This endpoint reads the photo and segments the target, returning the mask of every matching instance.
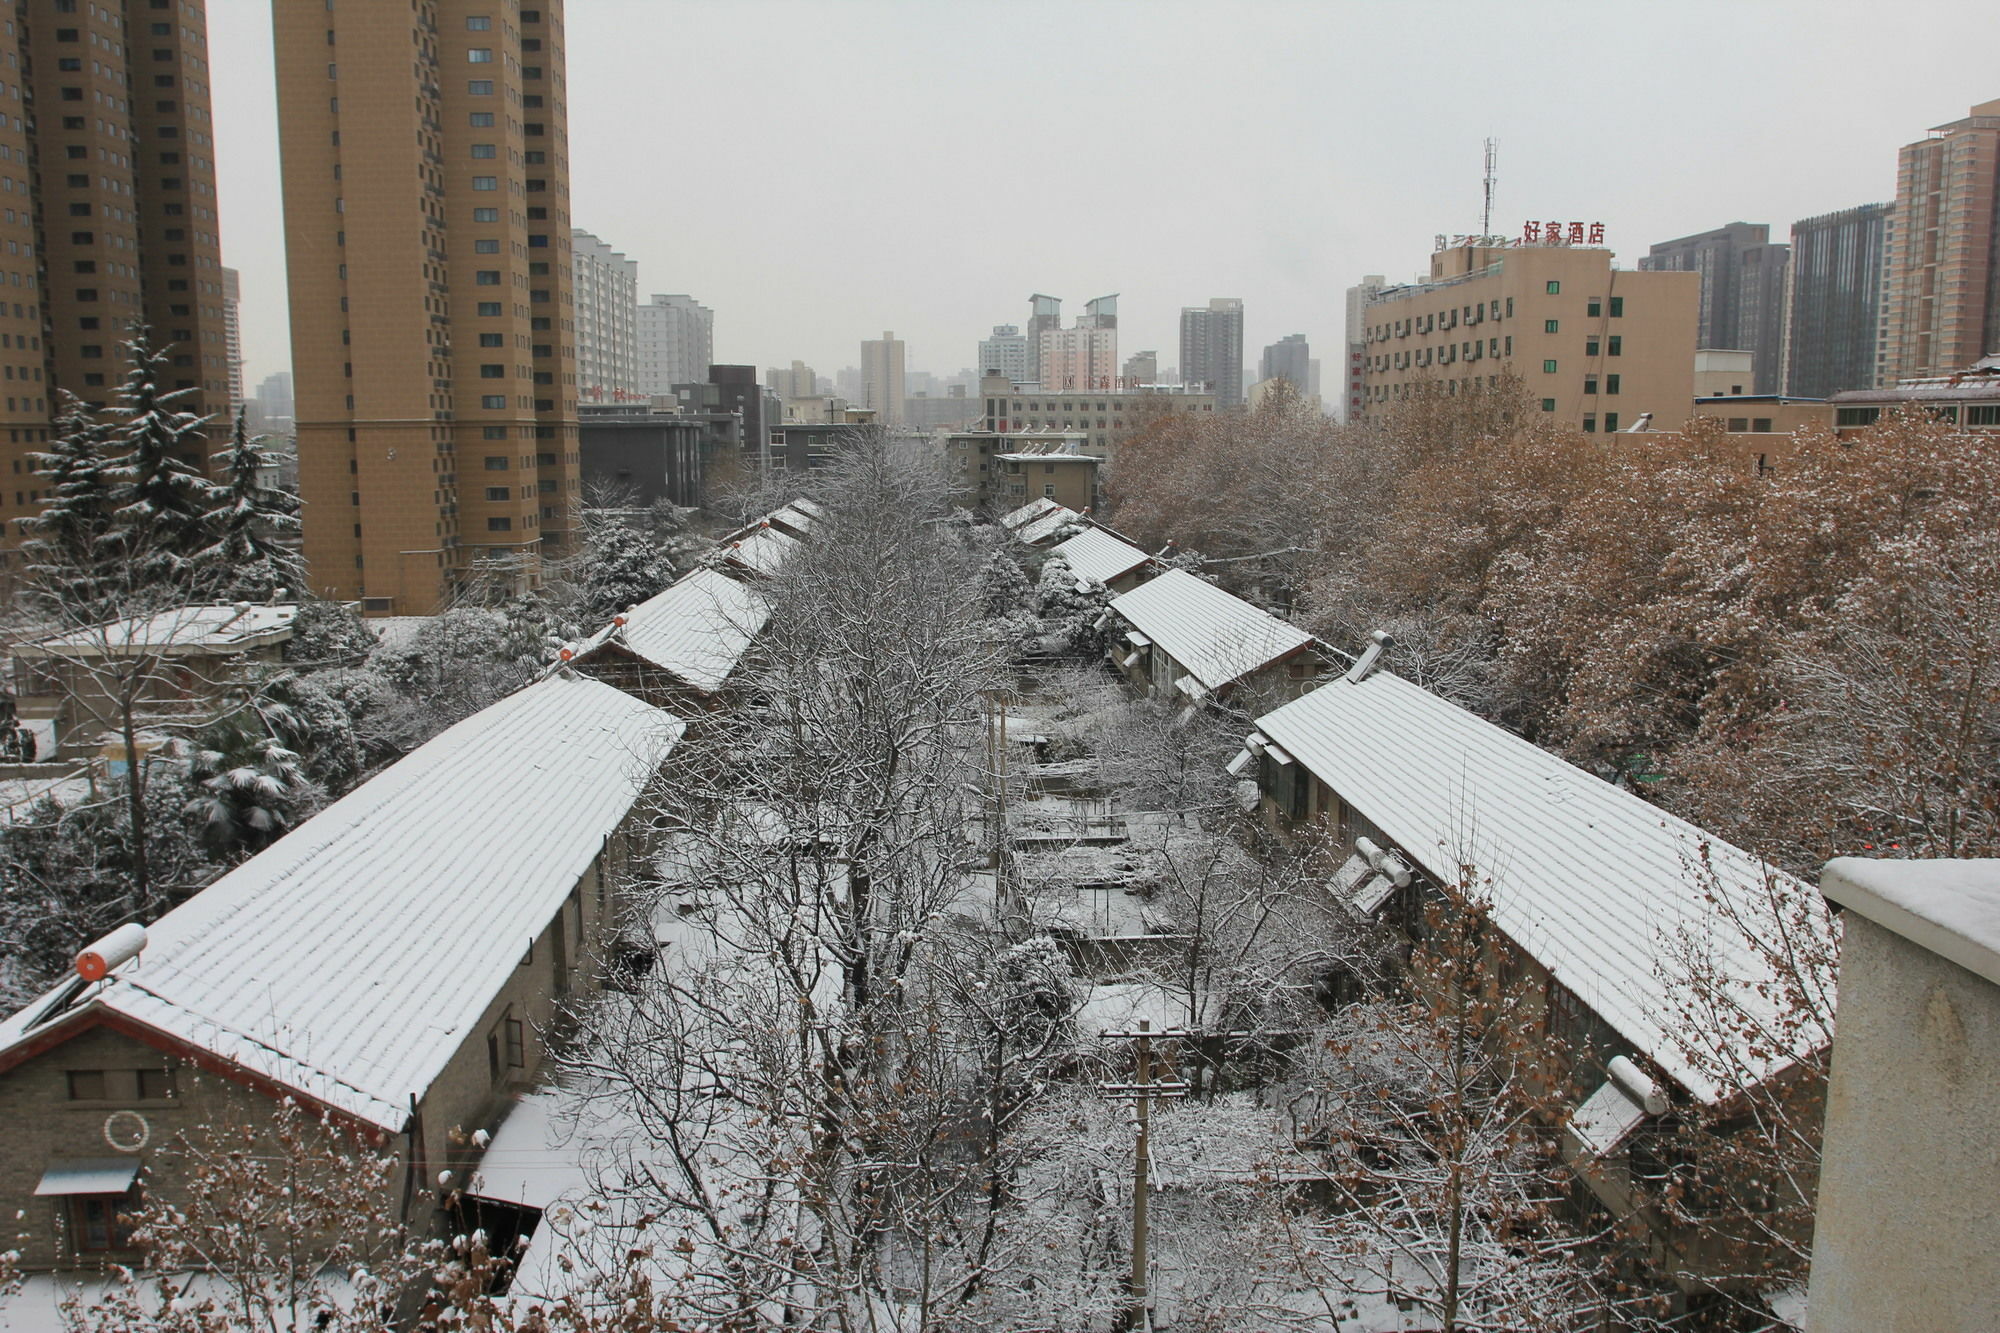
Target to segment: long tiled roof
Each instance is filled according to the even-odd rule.
[[[1671,1033],[1672,952],[1685,940],[1709,949],[1752,1013],[1763,1012],[1759,988],[1771,982],[1770,968],[1710,896],[1711,891],[1753,921],[1765,901],[1767,867],[1755,857],[1387,671],[1377,670],[1358,683],[1340,676],[1256,721],[1257,730],[1329,786],[1443,884],[1456,885],[1465,864],[1484,882],[1494,923],[1622,1036],[1690,1091],[1711,1102],[1721,1093]],[[1783,892],[1810,892],[1781,877],[1770,882]],[[1714,877],[1697,872],[1705,853]]]
[[[1164,651],[1207,690],[1214,691],[1312,642],[1308,633],[1183,570],[1170,570],[1111,601],[1110,608]]]
[[[1146,562],[1149,558],[1146,552],[1099,528],[1091,527],[1052,548],[1054,553],[1062,555],[1077,576],[1099,583],[1108,583]]]
[[[444,732],[151,925],[143,954],[65,1006],[61,988],[0,1025],[0,1057],[51,1024],[93,1006],[147,1026],[375,1125],[398,1131],[504,985],[629,809],[682,729],[678,719],[606,684],[560,675],[531,685]]]
[[[698,568],[662,592],[626,612],[625,625],[611,627],[580,646],[577,657],[612,642],[707,694],[722,687],[756,634],[760,632],[771,614],[770,602],[759,589],[711,568]]]

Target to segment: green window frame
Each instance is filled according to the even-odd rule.
[[[1591,336],[1586,339],[1585,356],[1594,358],[1601,354],[1602,342],[1599,337]]]
[[[1609,412],[1604,415],[1604,432],[1609,433],[1616,433],[1619,428],[1619,414],[1615,412]]]
[[[1622,335],[1609,335],[1607,352],[1608,356],[1622,356]]]
[[[1541,407],[1544,412],[1552,413],[1557,410],[1557,400],[1553,398],[1545,398],[1541,400]]]
[[[1609,317],[1618,318],[1624,316],[1624,297],[1610,297],[1609,302]]]
[[[1559,320],[1552,318],[1545,320],[1545,333],[1551,334],[1555,334],[1559,332]]]
[[[1582,419],[1582,430],[1586,433],[1597,433],[1597,415],[1593,413],[1586,413]]]
[[[1597,318],[1602,316],[1602,298],[1591,298],[1587,304],[1586,312],[1588,317]]]
[[[1552,279],[1546,281],[1546,294],[1551,295],[1559,295],[1561,289],[1560,280]]]
[[[1545,359],[1543,363],[1543,372],[1547,374],[1553,374],[1558,373],[1558,361],[1555,359]]]
[[[1621,375],[1613,373],[1605,376],[1605,394],[1610,395],[1618,395],[1621,390]]]

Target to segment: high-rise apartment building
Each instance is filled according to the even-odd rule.
[[[576,372],[579,403],[601,404],[633,401],[639,398],[638,380],[637,313],[638,265],[588,231],[572,228],[572,247]]]
[[[572,509],[579,498],[563,0],[524,10],[480,0],[415,0],[406,21],[389,22],[378,8],[304,0],[275,0],[274,21],[305,551],[312,590],[327,597],[360,600],[367,614],[427,614],[445,607],[473,576],[529,587],[538,576],[540,556],[567,546]]]
[[[1589,432],[1625,430],[1649,412],[1658,429],[1678,428],[1692,409],[1701,280],[1690,272],[1614,270],[1606,249],[1527,244],[1504,247],[1459,246],[1432,255],[1430,281],[1384,290],[1365,310],[1366,379],[1363,416],[1386,412],[1423,384],[1435,384],[1448,394],[1497,385],[1502,374],[1512,371],[1542,411],[1561,423]]]
[[[997,371],[1006,376],[1017,388],[1033,382],[1028,338],[1014,325],[995,325],[990,336],[979,343],[979,374]]]
[[[1229,410],[1243,406],[1243,302],[1236,298],[1213,298],[1206,307],[1183,307],[1180,322],[1180,371],[1183,384],[1192,389],[1202,389],[1214,395],[1218,409]]]
[[[818,378],[811,368],[801,361],[793,360],[788,368],[770,368],[767,372],[768,385],[774,394],[784,403],[818,396]]]
[[[638,307],[636,325],[638,348],[637,372],[640,394],[647,396],[671,396],[676,384],[704,382],[713,359],[713,312],[686,294],[654,295],[649,302]]]
[[[1160,381],[1157,350],[1145,350],[1134,354],[1126,360],[1123,368],[1124,388],[1133,389],[1155,385]]]
[[[887,426],[902,425],[904,413],[905,383],[905,345],[890,332],[885,332],[880,340],[864,340],[861,344],[861,406],[875,411],[877,423]]]
[[[291,372],[285,371],[266,376],[260,383],[253,396],[265,420],[284,419],[288,421],[295,416],[293,378]]]
[[[1893,227],[1886,264],[1882,316],[1882,356],[1876,383],[1887,387],[1898,380],[1961,371],[2000,346],[2000,206],[2000,99],[1973,106],[1965,118],[1935,127],[1927,137],[1900,149]]]
[[[1702,348],[1748,350],[1755,356],[1755,394],[1778,394],[1784,378],[1782,347],[1786,313],[1789,246],[1770,242],[1768,225],[1737,222],[1721,228],[1653,245],[1638,267],[1646,271],[1691,271],[1702,275],[1699,338]]]
[[[1366,307],[1387,287],[1384,275],[1366,275],[1359,284],[1347,288],[1345,299],[1345,363],[1342,371],[1344,386],[1339,414],[1342,421],[1352,421],[1360,416],[1364,408],[1366,349]]]
[[[1107,392],[1117,388],[1121,368],[1117,356],[1117,295],[1095,298],[1086,304],[1086,314],[1078,318],[1072,328],[1048,328],[1041,331],[1039,355],[1039,385],[1046,392]]]
[[[0,58],[9,74],[0,96],[0,239],[6,246],[0,257],[0,444],[15,485],[0,491],[0,515],[10,544],[46,496],[27,456],[45,445],[58,389],[99,407],[111,403],[128,367],[124,345],[135,325],[148,325],[153,343],[171,358],[164,389],[189,391],[177,404],[194,413],[226,415],[231,402],[230,358],[219,242],[205,15],[199,5],[162,14],[136,0],[62,4],[39,0],[12,9],[0,32]],[[189,459],[206,465],[209,442],[196,442]]]
[[[1873,387],[1879,330],[1884,256],[1892,205],[1876,203],[1800,220],[1792,225],[1790,273],[1791,304],[1786,336],[1786,379],[1783,392],[1793,397],[1826,398],[1837,392]]]
[[[1043,294],[1031,295],[1031,314],[1025,329],[1028,348],[1030,382],[1039,386],[1042,371],[1041,358],[1042,335],[1047,331],[1061,328],[1061,299]]]
[[[1282,378],[1290,382],[1303,399],[1313,394],[1313,364],[1308,341],[1304,334],[1291,334],[1264,348],[1261,357],[1259,379],[1265,381]]]
[[[229,405],[232,413],[246,401],[240,312],[241,296],[240,274],[235,268],[221,268],[224,346],[227,371],[227,390]]]

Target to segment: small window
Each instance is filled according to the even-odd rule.
[[[146,1068],[134,1071],[138,1098],[143,1101],[162,1101],[171,1099],[175,1092],[173,1070],[165,1068]]]
[[[507,426],[486,425],[482,427],[482,439],[489,440],[505,440],[507,436]],[[497,339],[499,335],[482,335],[495,337]]]
[[[503,335],[496,333],[479,333],[479,346],[496,348],[503,346]]]
[[[1835,422],[1836,427],[1856,427],[1872,425],[1878,421],[1881,409],[1877,407],[1844,407],[1836,409]]]
[[[480,400],[480,405],[483,410],[504,410],[507,405],[505,395],[483,395]]]
[[[484,317],[497,317],[502,315],[502,303],[496,302],[479,302],[477,306],[477,315]]]
[[[67,1200],[72,1242],[78,1252],[99,1253],[133,1248],[131,1227],[121,1220],[121,1214],[132,1206],[129,1193],[122,1195],[72,1195]]]
[[[1557,400],[1553,398],[1544,398],[1541,402],[1542,411],[1552,413],[1557,410]]]
[[[1545,322],[1545,333],[1552,334],[1558,333],[1559,329],[1559,321],[1556,319],[1547,319]]]
[[[505,456],[485,456],[484,461],[484,469],[490,471],[504,471],[509,469],[509,459]]]
[[[489,128],[495,125],[495,114],[490,112],[474,112],[469,114],[469,125],[474,128]]]
[[[510,1017],[504,1021],[507,1063],[511,1068],[521,1068],[525,1066],[525,1026],[522,1020]]]
[[[1607,355],[1614,356],[1622,356],[1622,335],[1610,335],[1608,341]]]
[[[467,52],[468,63],[493,63],[493,51],[489,48],[470,48]]]
[[[497,254],[499,250],[499,241],[495,238],[480,238],[475,240],[474,247],[475,253],[484,254]]]
[[[107,1076],[104,1070],[73,1070],[67,1072],[68,1098],[72,1100],[102,1101],[107,1099]]]
[[[1621,378],[1619,374],[1614,373],[1605,376],[1605,394],[1610,395],[1618,395],[1621,390]]]
[[[1609,317],[1614,318],[1621,318],[1624,313],[1624,297],[1610,297],[1609,302]]]
[[[485,487],[484,492],[486,501],[503,502],[511,499],[511,487]]]
[[[487,379],[499,379],[505,377],[505,368],[503,364],[491,363],[483,363],[480,367],[480,377]]]
[[[478,223],[495,223],[499,221],[497,208],[474,208],[473,213],[473,222]]]
[[[1770,433],[1773,428],[1773,418],[1753,418],[1751,427],[1752,431],[1758,433]]]
[[[1727,418],[1727,424],[1726,428],[1729,433],[1746,433],[1750,422],[1747,418],[1732,418]]]
[[[511,518],[506,516],[494,516],[488,518],[486,525],[488,531],[501,532],[511,530]]]
[[[1599,394],[1599,380],[1597,376],[1587,374],[1585,378],[1583,392],[1587,396]]]
[[[1586,312],[1588,317],[1595,318],[1601,317],[1603,311],[1601,298],[1591,298],[1587,303]]]
[[[476,191],[496,191],[498,187],[497,177],[489,176],[474,176],[472,180],[472,188]]]
[[[1560,281],[1551,279],[1546,282],[1546,294],[1552,295],[1556,295],[1560,294]]]
[[[500,285],[501,279],[500,271],[494,270],[478,270],[475,274],[476,285],[487,286]]]
[[[1600,338],[1594,336],[1586,339],[1585,353],[1587,357],[1598,357],[1601,353],[1602,343]]]
[[[494,91],[494,83],[490,80],[469,80],[467,86],[468,94],[474,96],[492,96]]]
[[[490,16],[467,16],[466,25],[468,31],[490,31],[492,26]]]
[[[1597,416],[1593,413],[1583,414],[1582,423],[1582,430],[1586,433],[1595,433],[1597,429]]]
[[[1543,372],[1549,374],[1558,373],[1558,361],[1555,359],[1545,359],[1543,363]]]
[[[497,157],[497,145],[476,143],[470,146],[470,156],[475,159],[493,159]]]
[[[1619,428],[1619,414],[1615,412],[1605,413],[1604,420],[1604,430],[1608,433],[1615,433]]]

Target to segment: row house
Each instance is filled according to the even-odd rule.
[[[1309,633],[1183,570],[1168,570],[1112,600],[1107,612],[1116,631],[1107,656],[1128,681],[1161,704],[1194,706],[1235,696],[1262,699],[1292,697],[1309,686],[1332,659],[1329,651]]]

